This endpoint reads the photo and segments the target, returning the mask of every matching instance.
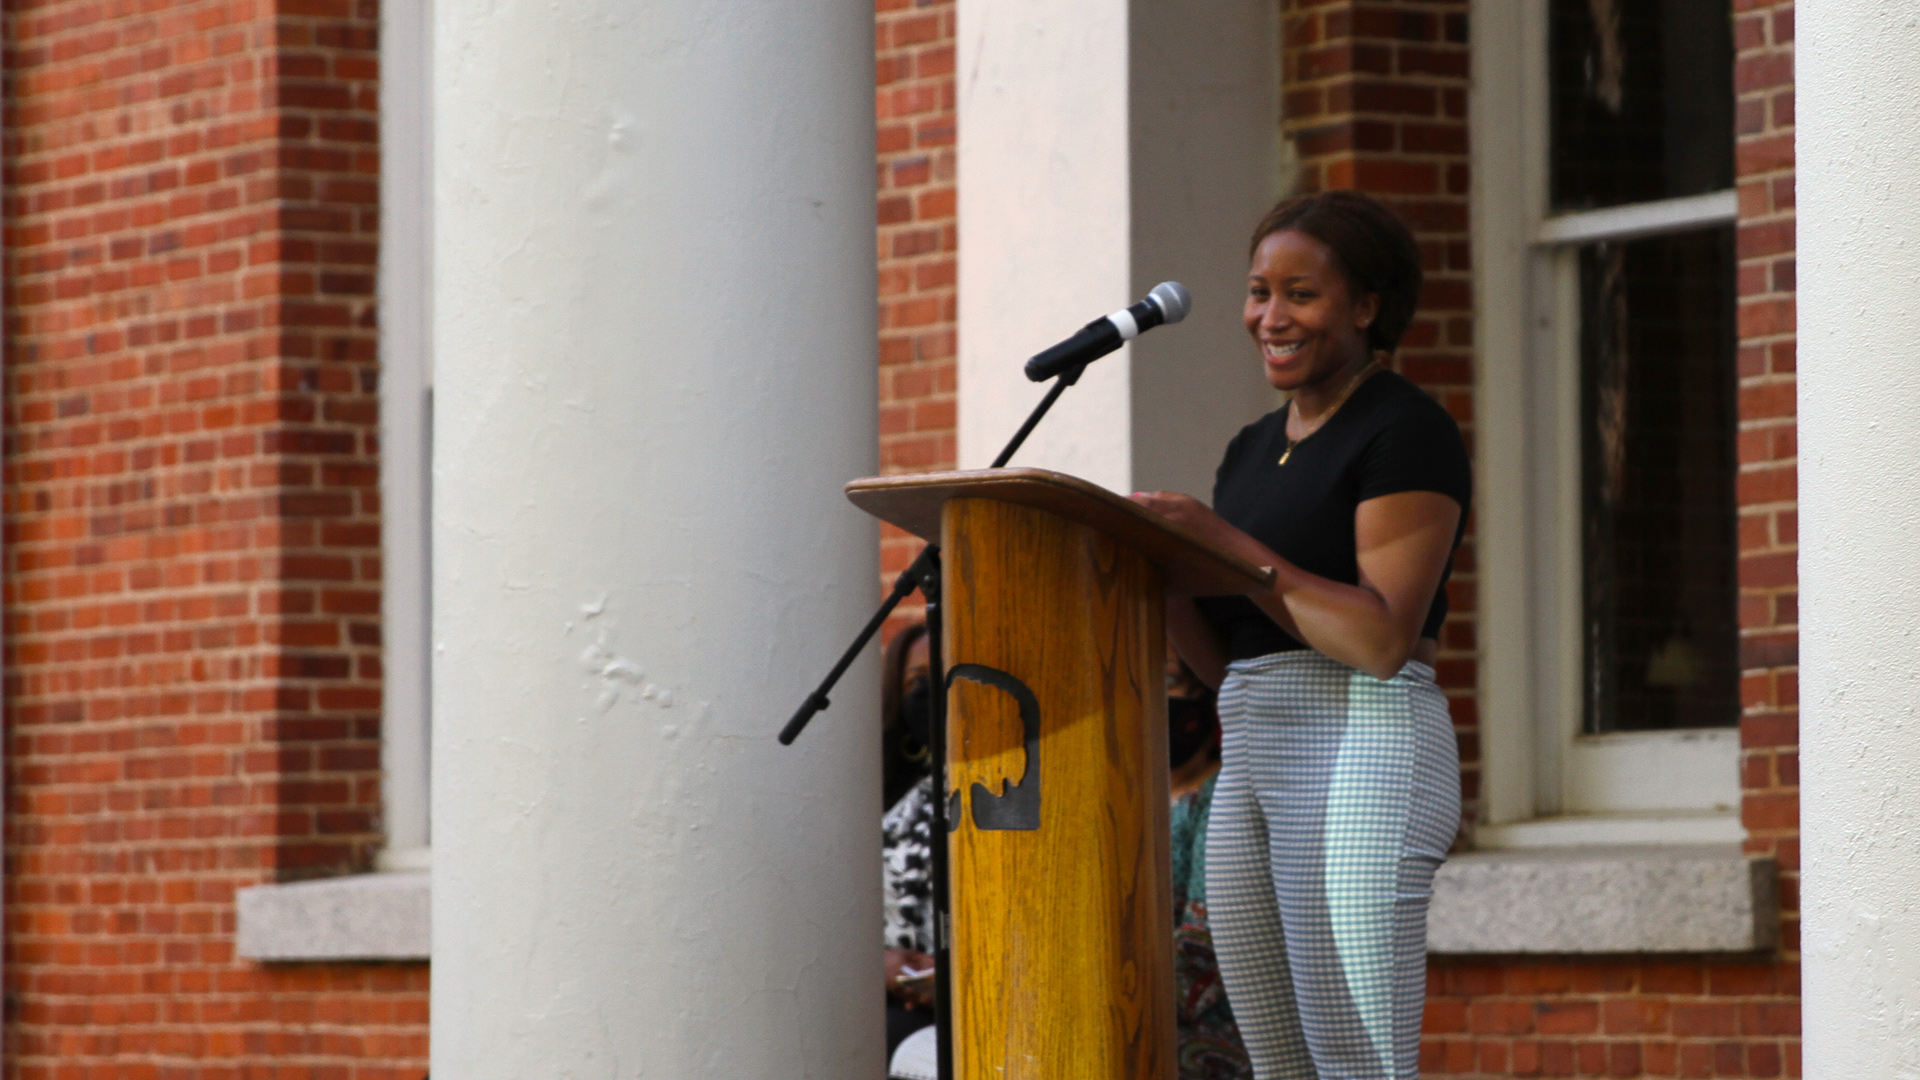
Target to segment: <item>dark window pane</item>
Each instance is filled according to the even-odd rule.
[[[1551,166],[1550,201],[1556,212],[1601,207],[1723,190],[1732,186],[1733,116],[1731,14],[1726,0],[1550,0]]]
[[[1581,253],[1586,726],[1588,733],[1734,725],[1738,718],[1737,542],[1735,509],[1736,437],[1732,229],[1716,229],[1587,247]]]

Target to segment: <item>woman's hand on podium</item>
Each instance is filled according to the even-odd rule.
[[[1271,553],[1251,536],[1228,523],[1198,499],[1180,493],[1158,491],[1131,495],[1136,503],[1185,528],[1207,542],[1244,557],[1258,565],[1270,565]],[[1200,615],[1192,597],[1169,590],[1165,615],[1170,639],[1181,658],[1205,685],[1217,689],[1225,676],[1228,657],[1225,644]]]
[[[1227,522],[1205,504],[1188,495],[1173,491],[1135,492],[1131,497],[1133,501],[1179,525],[1211,544],[1260,565],[1271,565],[1273,555],[1267,548],[1248,534]]]

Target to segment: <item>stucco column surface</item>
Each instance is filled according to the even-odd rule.
[[[1816,0],[1798,6],[1796,42],[1800,577],[1803,1018],[1805,1075],[1816,1080],[1920,1076],[1920,11],[1904,0]]]
[[[881,1075],[877,666],[856,666],[827,714],[790,750],[775,743],[776,730],[877,601],[876,528],[840,496],[843,481],[875,471],[873,9],[861,0],[592,0],[564,5],[498,0],[435,5],[435,333],[432,1074],[451,1078],[848,1077]]]

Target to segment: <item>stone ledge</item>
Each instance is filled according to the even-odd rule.
[[[1777,935],[1777,883],[1773,860],[1748,858],[1734,844],[1517,850],[1471,853],[1452,857],[1437,875],[1428,931],[1430,953],[1447,954],[1745,953],[1772,949]],[[396,872],[242,889],[237,896],[239,955],[262,961],[427,960],[430,954],[430,875],[422,872]]]
[[[237,950],[242,957],[264,961],[425,960],[430,957],[430,874],[422,872],[393,872],[245,888],[237,892]]]
[[[1450,858],[1436,878],[1428,929],[1429,953],[1446,954],[1747,953],[1773,949],[1778,931],[1776,866],[1771,859],[1749,858],[1734,844],[1508,850],[1469,853]]]

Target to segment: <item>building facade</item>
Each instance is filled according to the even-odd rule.
[[[236,889],[372,870],[381,841],[380,425],[375,273],[380,230],[378,11],[371,5],[214,2],[152,4],[30,3],[6,11],[8,796],[6,1068],[10,1075],[294,1075],[419,1076],[427,1057],[425,963],[263,965],[236,955]]]
[[[981,373],[1132,297],[1158,277],[1239,277],[1236,230],[1284,191],[1358,187],[1398,208],[1427,252],[1428,289],[1396,365],[1449,407],[1476,450],[1482,498],[1457,564],[1440,666],[1459,734],[1469,811],[1460,851],[1498,879],[1530,859],[1568,859],[1603,884],[1624,873],[1621,849],[1708,848],[1757,861],[1747,943],[1704,948],[1683,934],[1580,940],[1483,939],[1433,957],[1422,1070],[1428,1076],[1800,1076],[1794,33],[1792,0],[1666,5],[1468,0],[1248,0],[1189,17],[1180,4],[877,0],[878,467],[897,474],[971,465],[1026,400]],[[249,947],[240,890],[380,879],[424,895],[425,767],[425,690],[430,649],[395,604],[424,620],[426,481],[420,446],[436,434],[426,292],[402,279],[433,271],[419,139],[395,143],[396,118],[419,125],[428,84],[393,69],[425,54],[420,18],[363,0],[36,0],[6,10],[6,1064],[10,1076],[416,1078],[428,1069],[428,963],[405,931],[374,942],[271,934],[258,920],[377,910],[356,892],[263,891]],[[1588,467],[1608,435],[1588,421],[1600,391],[1669,392],[1608,363],[1603,324],[1629,339],[1690,318],[1724,415],[1647,421],[1656,437],[1721,438],[1722,472],[1688,497],[1724,506],[1724,534],[1699,540],[1689,574],[1723,591],[1653,615],[1675,624],[1637,646],[1580,637],[1592,618],[1632,621],[1602,575]],[[1033,457],[1119,485],[1198,486],[1237,421],[1272,406],[1235,374],[1230,317],[1195,383],[1229,406],[1161,428],[1164,365],[1195,348],[1170,335],[1087,379]],[[1683,92],[1650,104],[1649,130],[1623,131],[1636,87],[1713,75],[1723,33],[1725,102],[1659,128]],[[1074,113],[1089,145],[1060,175],[1004,120],[1032,113],[1031,138],[1067,138],[1043,114],[1082,93],[1121,111]],[[1707,280],[1706,298],[1648,331],[1633,321],[1637,267],[1653,266],[1646,289]],[[1638,712],[1596,692],[1596,672],[1656,667],[1666,696]],[[595,685],[658,705],[662,689],[602,636]],[[1044,79],[1008,18],[1024,6],[1064,58]],[[1580,118],[1556,94],[1586,102],[1588,160],[1556,159],[1552,136]],[[1021,204],[1057,209],[1058,235],[995,225]],[[878,558],[888,580],[912,559],[914,541],[885,530]],[[1184,30],[1210,18],[1240,26],[1229,42]],[[1072,274],[1075,258],[1123,267],[1108,278]],[[1710,720],[1620,721],[1681,707]],[[1621,180],[1644,157],[1668,173]],[[1724,20],[1701,30],[1662,10]],[[1683,929],[1716,916],[1667,912]]]

